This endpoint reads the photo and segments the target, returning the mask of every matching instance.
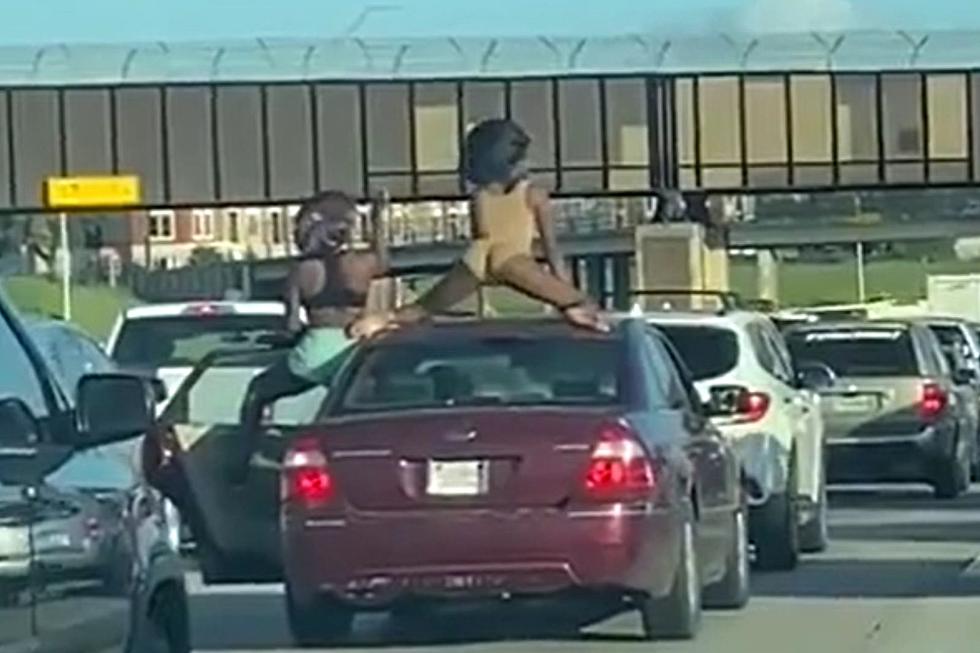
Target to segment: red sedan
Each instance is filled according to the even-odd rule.
[[[740,607],[748,600],[748,552],[740,472],[733,453],[712,426],[675,352],[663,337],[640,320],[623,320],[608,336],[577,330],[557,322],[520,320],[439,323],[392,333],[363,347],[338,376],[314,423],[291,441],[284,454],[281,481],[282,556],[290,625],[299,644],[327,644],[347,636],[357,611],[387,609],[417,600],[496,598],[514,601],[528,596],[586,594],[617,600],[641,612],[644,637],[694,637],[699,627],[701,606]]]

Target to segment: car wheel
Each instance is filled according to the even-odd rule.
[[[772,495],[763,505],[754,507],[750,515],[750,537],[755,547],[757,565],[759,569],[771,571],[788,571],[797,567],[799,556],[799,532],[798,507],[796,499],[797,488],[795,455],[791,453],[789,474],[785,490],[781,493]]]
[[[681,526],[678,566],[670,593],[663,597],[643,596],[639,603],[644,636],[648,639],[693,639],[700,630],[702,597],[700,574],[696,550],[695,526],[692,517],[688,517]]]
[[[821,480],[818,502],[811,519],[801,526],[799,538],[800,550],[807,553],[816,553],[824,551],[827,547],[829,539],[828,524],[828,505],[826,481]]]
[[[971,463],[969,449],[961,439],[957,438],[954,455],[940,462],[938,472],[933,482],[934,496],[939,499],[955,499],[968,489],[969,485]]]
[[[744,505],[734,512],[732,519],[732,531],[729,548],[726,558],[726,567],[725,574],[719,581],[708,586],[704,594],[704,607],[719,609],[739,609],[745,606],[749,600],[750,584],[748,528],[746,511]]]
[[[297,601],[287,587],[286,597],[288,622],[293,641],[299,647],[312,648],[325,646],[341,642],[349,637],[353,626],[354,612],[349,608],[332,599],[321,597],[308,604]]]
[[[127,647],[127,653],[190,653],[191,648],[190,644],[187,606],[180,593],[172,588],[165,587],[158,590],[151,601],[150,608],[139,624]]]

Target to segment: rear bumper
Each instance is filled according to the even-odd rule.
[[[926,427],[916,434],[906,435],[859,437],[837,437],[828,439],[828,478],[829,482],[919,481],[930,480],[936,463],[952,454],[955,440],[955,429],[950,423]]]
[[[410,596],[478,598],[507,595],[540,595],[579,589],[649,592],[657,596],[667,593],[672,583],[679,553],[680,513],[670,509],[639,506],[605,506],[587,511],[535,510],[504,512],[449,511],[433,514],[349,514],[337,520],[294,516],[286,523],[284,549],[285,574],[292,595],[301,602],[320,594],[328,594],[362,608],[383,607]]]

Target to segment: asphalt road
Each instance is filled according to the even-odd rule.
[[[953,502],[935,501],[926,490],[903,488],[851,488],[831,493],[832,545],[825,553],[807,558],[796,572],[753,575],[753,599],[743,612],[707,612],[702,633],[695,642],[645,642],[638,639],[638,618],[628,613],[594,624],[581,634],[563,633],[548,616],[516,614],[498,610],[475,610],[434,616],[425,626],[407,632],[397,629],[383,615],[358,619],[354,640],[342,650],[427,651],[471,653],[559,651],[607,653],[654,650],[660,652],[791,653],[972,653],[980,650],[980,488]],[[284,621],[280,586],[205,588],[192,581],[196,651],[222,652],[291,650]]]

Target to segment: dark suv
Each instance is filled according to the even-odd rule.
[[[139,479],[130,458],[92,458],[92,449],[115,444],[134,455],[138,437],[151,425],[155,398],[151,382],[122,374],[89,375],[79,381],[76,402],[69,401],[12,310],[0,293],[0,559],[0,650],[184,653],[189,650],[186,597],[181,562],[168,543],[159,495]]]
[[[826,364],[838,376],[836,384],[820,392],[828,446],[828,481],[921,481],[930,484],[939,498],[954,498],[967,489],[975,453],[976,423],[969,386],[964,385],[964,370],[951,370],[934,331],[917,321],[824,323],[790,328],[786,339],[795,360]]]

